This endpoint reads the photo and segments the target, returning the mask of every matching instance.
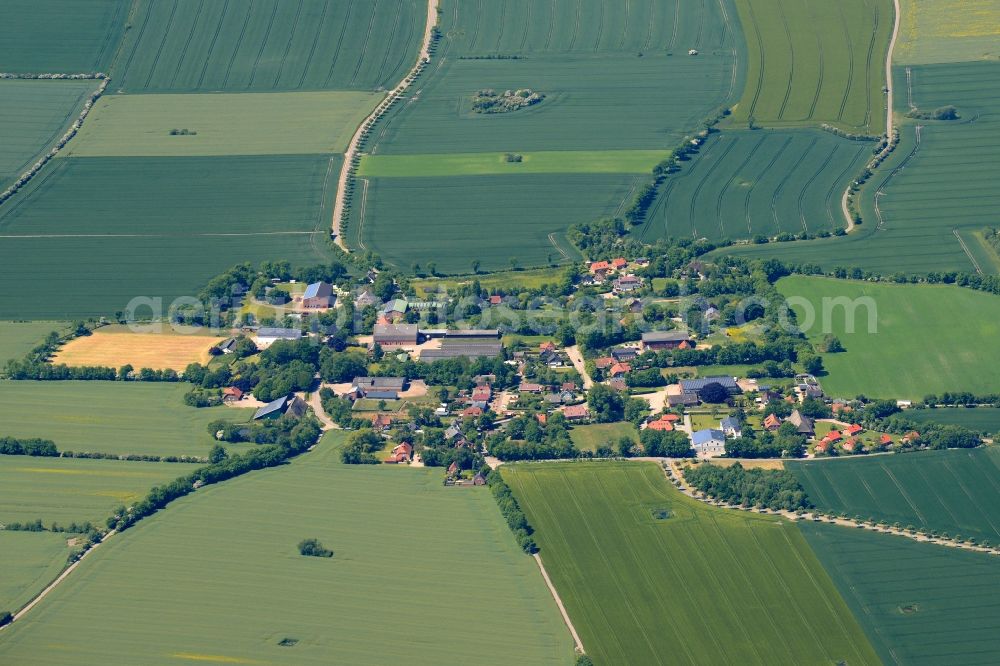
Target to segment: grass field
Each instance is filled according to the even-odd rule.
[[[27,322],[0,322],[0,368],[9,360],[21,358],[44,340],[47,335],[54,331],[63,331],[69,325],[65,322],[47,322],[43,321]]]
[[[351,91],[323,91],[289,93],[192,94],[107,95],[99,101],[80,133],[61,154],[65,156],[101,157],[151,156],[276,155],[342,153],[358,125],[382,98],[382,94]],[[185,130],[197,133],[192,135],[170,135],[171,130]]]
[[[1000,435],[1000,409],[986,408],[935,408],[937,409],[914,410],[906,412],[907,418],[915,421],[958,425],[993,436]]]
[[[939,664],[994,664],[1000,661],[1000,642],[996,629],[1000,624],[1000,603],[995,592],[1000,583],[1000,561],[997,557],[919,543],[905,538],[820,524],[804,523],[800,527],[849,605],[862,622],[872,643],[886,664],[912,664],[916,666],[933,666]]]
[[[87,521],[100,525],[119,505],[129,505],[142,498],[151,487],[171,481],[198,468],[195,464],[130,462],[125,461],[14,456],[0,456],[0,486],[5,490],[0,496],[0,522],[6,523],[16,521],[25,522],[41,519],[46,526],[55,521],[64,525],[74,521],[79,523]]]
[[[861,201],[865,223],[847,237],[814,241],[736,247],[727,252],[748,257],[769,257],[819,265],[825,268],[857,267],[887,273],[921,274],[931,271],[975,271],[977,264],[982,271],[995,274],[1000,258],[982,248],[974,235],[984,227],[997,224],[993,212],[1000,204],[1000,191],[994,185],[1000,177],[1000,115],[995,111],[1000,103],[1000,92],[994,84],[1000,74],[1000,62],[977,62],[964,64],[912,66],[908,82],[904,68],[895,68],[897,112],[906,113],[911,103],[924,111],[955,104],[963,118],[955,122],[921,121],[919,135],[915,121],[906,120],[901,127],[901,143],[865,189]],[[957,236],[963,239],[971,255],[967,254]]]
[[[318,449],[288,466],[257,472],[195,493],[105,544],[47,600],[6,631],[0,644],[0,662],[66,664],[127,661],[153,665],[203,661],[239,664],[432,664],[474,662],[478,664],[572,664],[572,642],[532,560],[519,551],[486,488],[443,488],[441,471],[382,467],[362,469],[340,465],[330,434]],[[300,557],[295,545],[305,537],[316,537],[336,553],[332,559]],[[299,641],[289,648],[277,645],[284,637]]]
[[[244,423],[253,415],[251,410],[226,407],[195,408],[184,405],[182,400],[191,385],[180,383],[72,381],[60,382],[0,381],[0,436],[41,437],[53,440],[60,450],[125,454],[178,455],[206,456],[214,442],[206,427],[212,420],[223,419]],[[250,445],[234,445],[238,448]]]
[[[614,214],[635,184],[637,176],[629,174],[537,174],[494,176],[459,176],[435,178],[389,178],[369,179],[358,184],[365,202],[355,206],[356,217],[346,234],[352,246],[375,251],[387,262],[407,271],[415,261],[422,263],[432,259],[440,273],[469,274],[472,259],[479,259],[483,272],[510,268],[509,257],[515,257],[520,267],[532,267],[581,258],[565,237],[565,229],[573,223]]]
[[[553,173],[636,173],[647,174],[668,155],[668,151],[644,150],[613,151],[562,151],[538,152],[521,154],[522,162],[507,162],[506,154],[486,153],[464,153],[417,155],[366,155],[362,160],[358,173],[358,177],[413,177]]]
[[[996,544],[1000,539],[1000,450],[990,447],[980,449],[919,452],[866,459],[859,458],[831,461],[788,462],[785,466],[797,476],[814,503],[821,508],[847,514],[945,532],[952,536],[973,537]]]
[[[226,338],[202,334],[183,334],[171,332],[159,333],[134,333],[124,328],[105,327],[88,336],[76,338],[62,346],[52,359],[53,363],[74,366],[103,366],[117,368],[130,363],[134,368],[171,369],[182,371],[191,363],[207,364],[211,359],[209,349]]]
[[[759,234],[771,237],[783,232],[792,233],[830,231],[843,227],[845,223],[840,207],[842,191],[863,166],[873,144],[846,140],[821,130],[755,131],[736,130],[713,135],[697,157],[685,163],[681,172],[667,179],[641,228],[634,232],[646,242],[665,237],[749,238]]]
[[[817,341],[826,333],[838,335],[847,352],[823,356],[828,375],[820,378],[827,395],[851,397],[862,393],[871,397],[919,399],[928,394],[949,391],[993,392],[1000,389],[1000,381],[992,369],[1000,366],[1000,347],[993,343],[1000,332],[1000,296],[954,286],[878,284],[798,276],[781,279],[778,286],[782,294],[809,302],[816,321],[805,333]],[[843,306],[832,307],[828,317],[823,316],[824,298],[830,307],[836,299],[845,297],[855,304],[854,332],[848,332],[849,322]],[[793,302],[800,327],[809,323],[801,305]],[[871,333],[868,303],[874,305],[876,332]]]
[[[13,612],[25,604],[59,574],[70,552],[66,541],[74,535],[55,533],[41,533],[0,531],[0,550],[3,554],[4,575],[0,580],[0,612],[6,611]]]
[[[130,92],[149,91],[244,91],[342,89],[381,89],[396,84],[414,63],[426,20],[426,4],[418,0],[397,0],[390,2],[375,0],[231,0],[227,2],[203,2],[199,0],[140,0],[114,71],[117,88]]]
[[[570,436],[575,446],[580,450],[595,451],[600,445],[606,445],[616,450],[618,442],[623,438],[629,438],[635,442],[639,442],[639,434],[637,428],[631,423],[621,422],[623,423],[596,424],[573,427],[570,432]]]
[[[902,18],[899,41],[894,52],[894,62],[901,64],[922,64],[960,62],[976,60],[996,60],[1000,55],[1000,2],[996,0],[901,0]]]
[[[79,113],[87,96],[97,88],[96,81],[73,81],[1,80],[0,85],[0,144],[3,148],[0,152],[0,191],[4,190],[56,143]]]
[[[893,25],[893,8],[891,0],[843,0],[839,3],[819,0],[735,0],[747,40],[748,56],[747,85],[732,117],[733,125],[744,126],[752,122],[758,126],[779,127],[828,123],[858,133],[877,135],[885,133],[884,95],[885,57]]]
[[[412,288],[416,290],[418,294],[431,295],[443,290],[453,289],[462,284],[470,284],[475,280],[479,280],[481,288],[488,291],[516,287],[531,289],[558,282],[565,271],[565,268],[545,268],[545,269],[510,271],[504,271],[462,278],[438,278],[412,279],[410,283]]]
[[[647,463],[557,463],[540,465],[515,465],[502,468],[536,532],[543,559],[588,653],[600,664],[670,664],[879,663],[859,626],[796,527],[776,519],[712,508],[686,498],[668,484],[658,465]],[[656,514],[666,511],[670,517],[658,521]]]
[[[0,279],[31,285],[32,289],[5,290],[0,297],[0,317],[59,318],[112,313],[123,310],[133,297],[163,298],[163,314],[176,296],[195,296],[210,278],[239,262],[287,259],[298,265],[330,261],[328,237],[335,183],[341,157],[321,156],[238,156],[189,158],[74,158],[58,160],[0,210]]]
[[[107,70],[123,33],[130,4],[129,0],[92,0],[82,3],[77,0],[4,0],[3,7],[4,18],[0,23],[0,71],[22,73],[93,73]]]

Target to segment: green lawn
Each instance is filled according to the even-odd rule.
[[[75,535],[61,533],[0,531],[0,551],[3,555],[3,568],[4,574],[0,579],[0,613],[7,611],[12,613],[24,605],[59,574],[71,550],[67,544],[67,540]]]
[[[821,0],[735,0],[748,45],[747,85],[733,115],[733,123],[743,126],[751,122],[768,127],[828,123],[859,133],[878,135],[885,132],[884,94],[885,58],[893,23],[893,7],[890,0],[843,0],[836,2]]]
[[[865,458],[815,461],[787,462],[785,467],[797,476],[814,504],[825,510],[915,527],[1000,543],[1000,449],[990,447],[971,450],[929,451]]]
[[[905,538],[820,524],[802,523],[801,529],[852,610],[860,618],[868,636],[884,663],[935,666],[942,664],[994,664],[1000,662],[1000,634],[995,630],[1000,623],[1000,603],[996,591],[1000,585],[1000,558],[917,542]]]
[[[798,276],[780,280],[777,287],[785,296],[803,299],[811,305],[816,321],[806,332],[810,339],[819,340],[827,331],[837,335],[846,349],[845,353],[823,355],[828,376],[820,377],[825,393],[833,396],[852,397],[860,393],[873,397],[919,399],[928,394],[949,391],[995,392],[999,389],[1000,345],[995,344],[1000,331],[1000,297],[970,289],[950,286],[880,284]],[[823,302],[831,306],[842,297],[857,305],[853,332],[848,332],[849,319],[841,305],[830,309],[831,315],[824,318]],[[793,302],[801,326],[808,324],[803,306]]]
[[[90,0],[83,2],[76,0],[3,0],[3,19],[0,23],[0,70],[7,72],[30,73],[85,73],[106,72],[124,32],[130,5],[129,0]]]
[[[500,290],[518,287],[528,289],[538,288],[546,285],[558,283],[566,269],[562,268],[546,268],[532,270],[506,271],[460,278],[437,278],[415,279],[410,281],[411,287],[421,294],[426,296],[435,294],[439,291],[453,289],[461,285],[470,284],[475,280],[479,282],[482,289],[487,291]]]
[[[905,418],[915,421],[958,425],[990,435],[1000,436],[1000,409],[992,408],[938,408],[934,409],[912,410],[905,412]]]
[[[253,416],[253,410],[226,407],[194,408],[183,404],[183,396],[192,386],[184,383],[109,382],[93,381],[5,381],[0,383],[0,436],[39,437],[53,440],[61,451],[113,453],[117,454],[186,455],[206,457],[214,441],[206,426],[213,420],[224,419],[234,422],[246,422]]]
[[[198,491],[101,546],[51,597],[6,631],[0,644],[0,662],[60,664],[101,663],[173,664],[196,661],[243,664],[435,664],[473,662],[477,664],[572,664],[572,641],[533,561],[518,549],[487,488],[445,488],[441,470],[389,467],[349,467],[340,465],[332,434],[316,450],[285,466],[257,472]],[[336,553],[332,559],[301,557],[295,545],[312,536]],[[286,638],[298,641],[293,647],[278,646]]]
[[[190,94],[106,95],[98,102],[83,129],[62,154],[68,156],[99,157],[151,156],[156,157],[233,155],[282,155],[344,152],[356,128],[383,97],[381,93],[342,91],[319,91],[290,93]],[[170,135],[171,130],[186,130],[196,134]]]
[[[0,456],[0,522],[30,522],[40,518],[46,526],[54,521],[64,525],[72,522],[101,524],[120,505],[130,505],[144,496],[151,487],[171,481],[196,469],[198,465],[181,463],[154,463],[107,460],[29,457],[25,456]]]
[[[522,162],[510,162],[504,153],[469,153],[394,155],[365,155],[358,171],[359,177],[396,177],[480,175],[534,173],[650,173],[655,166],[669,155],[668,151],[652,150],[567,151],[520,152]]]
[[[48,334],[54,331],[63,331],[67,326],[67,322],[56,322],[37,321],[33,322],[0,322],[0,368],[9,360],[20,358],[43,341]]]
[[[772,518],[713,508],[686,498],[668,484],[660,467],[651,463],[573,463],[507,465],[502,468],[536,532],[542,557],[588,653],[597,664],[878,664],[878,659],[859,626],[795,525]],[[670,516],[660,521],[655,516],[664,511]]]
[[[637,428],[631,423],[624,422],[620,423],[598,424],[579,426],[574,427],[570,432],[570,436],[577,449],[589,451],[595,451],[600,445],[605,445],[617,450],[617,443],[623,438],[629,438],[635,442],[639,442],[639,434]]]
[[[71,81],[0,80],[0,144],[3,148],[0,152],[0,191],[5,190],[56,144],[79,114],[87,97],[98,88],[98,82],[91,80]]]

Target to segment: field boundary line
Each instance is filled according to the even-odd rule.
[[[404,78],[375,108],[360,124],[354,133],[346,151],[338,183],[334,207],[331,233],[336,244],[346,253],[350,252],[343,238],[343,230],[346,205],[347,186],[352,177],[361,144],[376,122],[382,118],[385,114],[414,82],[430,61],[430,53],[438,22],[439,0],[428,0],[424,39],[416,62]]]
[[[585,654],[582,642],[557,591],[550,578],[539,554],[535,553],[533,557],[537,564],[543,579],[559,610],[563,620],[569,630],[574,641],[576,651],[581,654]]]
[[[893,148],[892,138],[894,129],[894,118],[893,105],[894,87],[892,75],[892,60],[899,33],[901,18],[900,0],[893,0],[894,6],[894,23],[886,58],[885,71],[886,81],[885,85],[886,95],[886,128],[885,133],[886,145],[873,161],[880,161],[886,157]],[[849,209],[848,201],[852,186],[848,185],[844,192],[841,202],[842,213],[847,224],[846,233],[851,233],[856,226]]]
[[[965,241],[961,236],[957,228],[953,228],[952,231],[962,248],[962,249],[973,265],[976,271],[980,275],[984,274],[980,265],[970,250]]]
[[[20,619],[39,603],[52,591],[68,577],[79,565],[82,561],[114,535],[117,534],[117,530],[111,530],[101,538],[101,540],[85,551],[79,558],[60,573],[53,581],[34,597],[24,606],[13,615],[11,621],[6,625],[0,626],[0,631],[11,625]]]

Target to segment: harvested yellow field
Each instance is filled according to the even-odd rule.
[[[109,327],[95,331],[92,335],[71,340],[54,356],[53,363],[74,366],[96,366],[119,367],[128,363],[136,369],[149,368],[157,370],[170,369],[182,372],[191,362],[207,363],[210,359],[209,349],[226,338],[200,334],[160,333],[138,333]]]
[[[900,64],[923,64],[961,62],[986,59],[997,59],[1000,55],[1000,0],[901,0],[902,14],[899,41],[893,59]]]
[[[784,469],[783,461],[779,459],[726,459],[719,458],[710,460],[711,464],[717,465],[721,467],[728,467],[738,462],[746,469],[780,470]]]

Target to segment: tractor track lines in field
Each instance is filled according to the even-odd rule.
[[[246,16],[244,19],[239,35],[236,41],[228,64],[226,68],[226,72],[223,80],[222,87],[227,88],[232,69],[246,33],[246,31],[254,11],[254,2],[257,0],[249,0]]]
[[[949,462],[945,460],[942,467],[946,469],[951,476],[956,486],[961,489],[969,503],[969,505],[974,507],[993,531],[996,536],[1000,537],[1000,526],[992,520],[988,511],[984,510],[980,503],[969,490],[967,486],[964,482],[961,475],[956,472]]]
[[[277,13],[279,2],[276,1],[272,9],[271,16],[269,21],[253,64],[248,82],[246,88],[248,89],[252,87],[255,79],[260,62],[269,40]],[[301,0],[297,8],[301,11]]]
[[[505,27],[505,20],[508,0],[499,0],[500,4],[500,10],[499,17],[497,21],[498,31],[497,29],[496,43],[494,48],[494,52],[500,53],[501,45]]]
[[[782,232],[781,223],[777,210],[777,201],[783,193],[788,180],[784,178],[780,184],[775,190],[771,202],[771,210],[774,223],[778,233]],[[811,153],[818,140],[814,137],[801,153],[789,173],[797,173],[807,156]]]
[[[374,0],[372,7],[372,13],[368,25],[364,40],[360,49],[360,53],[354,71],[350,80],[352,86],[356,81],[365,57],[373,33],[377,15],[379,0]]]
[[[842,120],[845,109],[853,86],[854,70],[855,68],[853,38],[851,34],[848,22],[841,3],[836,3],[841,20],[841,24],[843,29],[844,37],[848,45],[848,51],[850,55],[848,59],[848,73],[847,80],[837,116],[837,120]]]
[[[603,37],[605,18],[605,4],[603,0],[599,3],[599,18],[597,22],[597,32],[594,44],[593,50],[595,53],[600,51],[600,44]]]
[[[575,48],[579,36],[581,24],[582,0],[575,0],[575,6],[572,36],[567,50],[572,52]]]
[[[399,28],[399,24],[402,16],[402,12],[396,12],[394,15],[393,25],[389,36],[386,41],[387,44],[391,44],[395,43],[395,39]],[[376,76],[376,80],[383,81],[383,74],[391,52],[391,48],[386,48]]]
[[[835,197],[838,183],[842,182],[854,168],[854,164],[864,151],[863,147],[857,150],[854,158],[837,177],[835,180],[831,180],[831,184],[829,189],[825,198],[825,210],[826,210],[831,229],[836,228],[837,222],[834,212],[836,206],[834,198]]]
[[[777,115],[778,119],[783,119],[786,108],[791,95],[795,73],[795,61],[794,46],[788,22],[784,12],[780,12],[781,19],[789,52],[789,69],[788,73],[785,93]]]
[[[736,168],[720,190],[716,202],[716,215],[718,222],[721,235],[725,237],[724,217],[722,212],[723,202],[726,194],[730,189],[737,178],[747,166],[753,158],[756,153],[766,140],[768,134],[762,134],[752,149],[747,154],[742,163]]]
[[[674,14],[670,40],[667,46],[667,51],[672,51],[675,47],[679,29],[679,25],[681,13],[681,3],[679,0],[674,3]]]
[[[815,34],[818,54],[818,73],[816,89],[806,118],[811,119],[815,116],[815,112],[821,95],[825,73],[825,58],[823,40],[818,30]],[[813,21],[817,20],[815,13],[810,5],[810,16]]]
[[[322,32],[322,28],[326,20],[326,16],[329,8],[329,2],[323,2],[321,14],[315,25],[316,29],[308,56],[302,68],[297,87],[302,88],[306,75],[309,70],[317,49]],[[347,21],[345,17],[344,26],[346,30]]]
[[[127,81],[127,76],[136,53],[145,33],[152,12],[151,7],[147,7],[144,15],[142,24],[136,37],[122,70],[124,73],[124,80]],[[227,4],[229,0],[226,0]],[[207,61],[205,66],[207,67]]]
[[[170,82],[170,86],[174,88],[178,76],[182,70],[184,62],[186,58],[199,23],[199,19],[204,9],[205,0],[200,0],[198,8],[192,21],[190,29],[179,59]]]
[[[558,4],[558,0],[551,0],[551,3],[549,11],[549,16],[548,29],[542,49],[544,51],[549,50],[551,44]]]
[[[628,31],[629,25],[631,5],[631,0],[625,0],[624,7],[624,13],[622,33],[617,46],[618,50],[623,50]]]
[[[697,237],[697,224],[696,209],[698,205],[701,192],[710,180],[712,175],[719,166],[724,163],[726,158],[736,144],[736,141],[728,141],[726,146],[722,153],[718,158],[711,166],[696,188],[692,196],[689,208],[689,224]],[[720,137],[720,144],[722,140]]]
[[[169,36],[171,27],[173,24],[177,11],[179,0],[174,0],[165,28],[163,30],[163,35],[154,57],[148,73],[147,78],[143,87],[148,88],[156,70],[165,45]]]
[[[230,4],[230,0],[224,0],[224,4],[217,23],[215,32],[210,43],[196,88],[201,89],[216,47],[228,10]]]
[[[839,150],[840,145],[834,145],[832,149],[823,162],[819,166],[816,171],[804,185],[800,190],[797,200],[797,206],[803,231],[809,232],[804,205],[804,199],[810,187],[825,170],[832,159]]]
[[[347,12],[337,40],[336,47],[332,56],[325,83],[328,87],[334,74],[342,52],[344,39],[351,17],[353,11],[357,4],[352,1],[347,6]],[[323,32],[321,27],[316,38]]]
[[[15,239],[77,238],[188,238],[211,237],[243,237],[264,236],[311,235],[323,232],[316,230],[306,231],[285,230],[283,231],[257,232],[208,232],[185,234],[125,234],[113,233],[91,234],[0,234],[0,238]]]
[[[533,2],[528,2],[526,6],[526,10],[524,14],[525,18],[525,23],[522,32],[522,37],[519,46],[519,51],[523,53],[526,49],[527,39],[531,25]]]
[[[759,67],[757,81],[748,111],[748,118],[753,119],[759,99],[764,86],[765,68],[765,51],[763,38],[761,32],[759,23],[754,11],[752,3],[747,3],[747,8],[750,15],[751,21],[756,39],[759,61],[758,65]]]
[[[792,142],[792,135],[787,135],[781,146],[766,166],[761,172],[760,176],[767,175],[784,154],[788,147]],[[753,192],[756,188],[759,181],[759,176],[747,191],[744,204],[748,235],[753,236],[752,225],[752,215],[750,209],[750,202]]]
[[[975,270],[978,274],[982,275],[983,271],[981,266],[970,250],[965,241],[960,234],[959,230],[956,227],[951,230],[961,246],[962,249],[972,264]]]
[[[289,33],[289,37],[286,43],[285,49],[282,55],[280,63],[271,86],[271,90],[277,88],[289,56],[296,32],[298,27],[302,12],[304,0],[299,0]]]
[[[877,1],[874,5],[874,26],[870,40],[866,58],[864,85],[866,100],[864,123],[865,128],[870,130],[871,122],[871,103],[872,105],[870,79],[872,75],[872,60],[877,39],[880,16]],[[887,87],[892,85],[890,73],[890,79],[886,82]]]
[[[919,509],[917,505],[911,498],[903,486],[888,467],[880,461],[879,465],[904,499],[922,524],[927,524],[927,519]]]

